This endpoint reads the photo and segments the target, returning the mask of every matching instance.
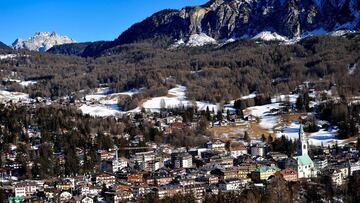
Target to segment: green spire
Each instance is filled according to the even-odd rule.
[[[304,131],[303,126],[304,125],[300,124],[299,135],[299,139],[301,139],[304,134]]]

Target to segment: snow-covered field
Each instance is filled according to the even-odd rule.
[[[271,104],[264,105],[260,106],[255,106],[247,108],[244,112],[246,114],[243,116],[247,116],[251,115],[257,117],[259,120],[259,126],[264,129],[268,130],[271,134],[273,132],[274,128],[280,124],[281,122],[280,116],[275,113],[282,107],[282,103],[287,101],[291,103],[291,104],[295,104],[298,97],[298,95],[296,94],[290,94],[288,95],[282,95],[274,96],[271,100]],[[253,93],[252,94],[242,97],[242,99],[254,98],[257,94]]]
[[[11,92],[4,90],[0,90],[0,102],[5,102],[10,101],[17,102],[21,101],[25,102],[29,102],[30,100],[29,95],[24,93],[18,92]]]
[[[272,132],[275,127],[279,127],[282,121],[281,122],[280,116],[275,113],[271,113],[271,109],[277,109],[281,108],[282,102],[288,101],[292,104],[295,104],[298,97],[298,94],[291,94],[289,95],[282,95],[276,96],[272,98],[272,104],[269,104],[260,106],[256,106],[247,108],[245,116],[251,115],[259,118],[259,126],[264,129],[269,130],[267,131]],[[337,140],[339,145],[343,141],[336,139],[337,131],[332,128],[326,129],[321,129],[317,132],[308,134],[309,144],[318,146],[323,145],[325,146],[330,145],[334,145]],[[283,134],[288,138],[293,140],[298,139],[299,133],[300,124],[298,121],[284,127],[282,127],[281,131],[275,135],[280,138]]]
[[[177,85],[176,87],[169,90],[167,96],[157,97],[148,100],[144,102],[142,106],[145,110],[153,112],[156,112],[160,111],[161,107],[164,107],[169,109],[171,108],[175,108],[185,106],[183,107],[188,107],[193,105],[192,101],[187,100],[186,96],[186,87],[184,86]],[[214,104],[212,104],[205,102],[197,101],[194,103],[196,103],[198,110],[206,110],[208,106],[210,111],[214,110],[216,113],[218,109],[218,105]]]
[[[112,93],[112,91],[107,87],[103,88],[97,88],[93,94],[87,95],[86,94],[85,99],[87,102],[87,104],[84,104],[80,107],[80,111],[81,110],[83,114],[88,114],[88,115],[101,117],[114,116],[120,115],[127,112],[122,111],[119,105],[118,104],[118,97],[124,95],[131,96],[141,91],[142,90],[135,90],[135,89],[130,91],[118,93]],[[133,112],[138,112],[141,110],[138,108],[133,110]],[[93,102],[95,103],[93,104],[88,104],[88,103]]]
[[[121,113],[122,113],[118,107],[119,106],[111,105],[91,105],[83,104],[80,108],[83,114],[87,114],[91,116],[105,117],[110,116],[115,116],[120,114]]]
[[[335,144],[337,141],[340,146],[342,142],[342,141],[338,139],[337,138],[337,130],[332,129],[334,128],[329,128],[326,130],[322,129],[315,133],[311,133],[308,138],[309,138],[309,144],[312,145],[321,146],[322,144],[325,146],[331,145],[335,145]]]
[[[280,136],[284,135],[288,138],[293,140],[298,139],[299,135],[300,124],[297,120],[297,122],[294,122],[287,126],[282,129],[280,133],[277,133],[277,137],[282,137]]]
[[[337,132],[338,131],[330,127],[326,131],[325,129],[321,129],[317,132],[308,134],[308,141],[310,145],[321,146],[321,145],[326,146],[331,145],[329,146],[335,145],[336,141],[340,146],[343,141],[336,138]],[[300,124],[299,122],[294,122],[289,125],[283,128],[281,132],[276,135],[277,137],[281,137],[283,135],[290,139],[295,140],[299,138],[299,134]]]
[[[29,80],[24,81],[16,79],[6,78],[2,79],[5,81],[14,82],[18,83],[19,85],[23,87],[27,87],[31,85],[33,85],[37,83],[37,81]]]
[[[251,115],[256,117],[260,119],[260,120],[259,124],[261,128],[268,130],[271,132],[274,127],[280,123],[280,117],[274,113],[270,111],[273,110],[280,109],[281,105],[280,103],[272,103],[274,104],[270,104],[259,106],[255,106],[247,108],[244,116],[248,116]]]
[[[178,85],[176,87],[169,90],[167,96],[157,97],[149,99],[143,103],[141,107],[125,112],[118,106],[118,96],[122,95],[126,95],[131,96],[137,93],[142,90],[135,90],[126,92],[116,93],[111,93],[110,88],[98,88],[94,94],[84,96],[87,102],[87,103],[92,102],[95,104],[84,104],[79,108],[84,114],[88,114],[92,116],[97,116],[101,117],[112,116],[120,115],[124,113],[136,112],[140,112],[142,106],[147,111],[154,112],[159,112],[162,106],[169,109],[172,108],[183,107],[181,106],[187,107],[192,106],[193,102],[188,100],[185,95],[186,95],[186,87]],[[218,105],[199,101],[194,101],[199,110],[206,110],[208,106],[210,111],[214,110],[215,113],[218,109]]]
[[[20,81],[19,84],[24,87],[29,87],[27,86],[33,85],[37,83],[37,81],[34,81],[31,80],[27,81]]]
[[[118,93],[112,93],[111,89],[108,87],[104,87],[106,88],[97,88],[93,94],[87,95],[85,97],[87,101],[105,101],[105,102],[111,98],[116,97],[114,96],[125,95],[131,96],[140,92],[141,90],[134,89],[129,91]]]

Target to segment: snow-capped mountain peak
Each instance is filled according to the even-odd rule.
[[[28,50],[44,52],[56,45],[67,44],[77,42],[66,36],[60,35],[55,32],[49,33],[51,32],[36,32],[33,37],[31,37],[26,40],[24,40],[21,38],[16,39],[12,45],[13,49],[28,49]]]

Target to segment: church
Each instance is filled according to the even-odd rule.
[[[297,140],[297,144],[296,155],[294,158],[289,160],[287,164],[290,167],[296,169],[296,170],[298,174],[298,178],[307,178],[316,177],[317,173],[315,167],[314,168],[314,163],[308,154],[308,147],[309,149],[307,138],[304,132],[302,124],[300,127],[299,134],[299,139]]]

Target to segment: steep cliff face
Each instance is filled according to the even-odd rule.
[[[296,0],[214,0],[204,5],[196,7],[188,7],[181,10],[167,10],[156,13],[142,22],[136,24],[123,33],[116,41],[119,43],[127,43],[139,40],[162,36],[170,37],[175,39],[188,38],[193,34],[198,34],[203,33],[217,40],[221,39],[238,38],[248,38],[253,37],[263,31],[270,31],[275,32],[290,39],[299,37],[304,33],[319,29],[323,29],[328,32],[340,29],[358,30],[360,26],[360,17],[359,13],[360,1],[356,0],[304,0],[300,1]]]
[[[202,46],[208,44],[220,43],[237,39],[250,38],[266,40],[277,40],[281,41],[288,40],[296,40],[311,35],[321,35],[340,30],[346,30],[359,31],[360,27],[360,0],[213,0],[203,5],[195,7],[186,7],[180,10],[164,10],[154,14],[143,21],[133,25],[116,39],[110,42],[95,42],[86,47],[83,52],[78,54],[84,56],[95,56],[103,54],[108,50],[118,45],[149,39],[159,38],[163,37],[175,41],[172,47],[181,46]],[[60,52],[64,46],[60,46]],[[65,49],[69,49],[70,45]]]

